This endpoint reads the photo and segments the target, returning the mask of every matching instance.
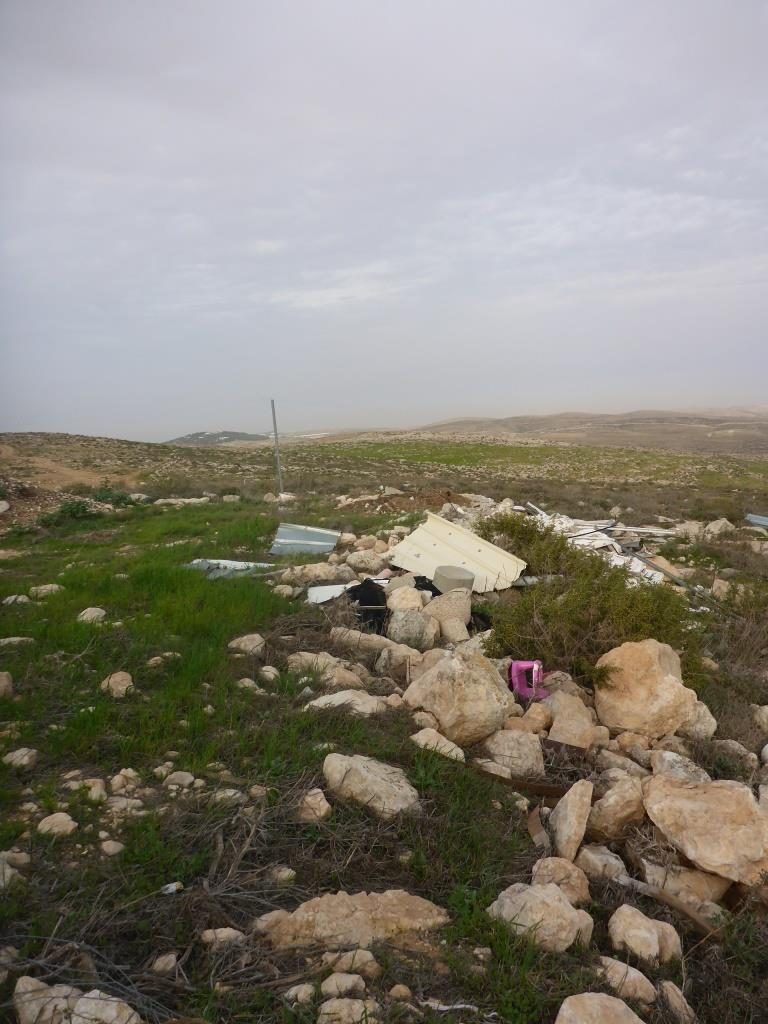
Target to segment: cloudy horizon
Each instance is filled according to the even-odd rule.
[[[653,0],[642,6],[587,0],[375,3],[164,0],[157,2],[6,0],[0,7],[0,430],[46,430],[161,440],[199,430],[261,431],[269,427],[269,398],[275,395],[284,431],[410,426],[460,417],[766,404],[768,373],[768,3],[757,0]]]

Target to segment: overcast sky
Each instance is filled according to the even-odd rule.
[[[768,2],[752,0],[315,0],[0,0],[0,429],[67,431],[159,440],[200,429],[263,430],[274,393],[285,429],[417,424],[456,416],[766,403],[768,391]]]

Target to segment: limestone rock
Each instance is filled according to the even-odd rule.
[[[592,837],[611,840],[620,837],[629,824],[642,822],[645,816],[642,785],[639,779],[628,777],[613,785],[603,797],[599,799],[591,809],[587,825],[588,834]]]
[[[265,647],[265,642],[263,637],[257,633],[243,635],[236,638],[229,642],[228,647],[230,651],[256,657],[262,655]]]
[[[293,986],[284,993],[284,998],[289,1005],[307,1005],[313,1002],[315,993],[314,985],[308,983],[304,983]]]
[[[640,859],[640,872],[645,882],[663,889],[685,900],[698,904],[719,901],[732,884],[729,879],[705,872],[675,865],[662,866],[644,858]]]
[[[341,690],[336,692],[322,696],[311,701],[305,706],[305,710],[324,710],[338,708],[358,717],[368,717],[382,713],[387,710],[386,700],[359,690]]]
[[[231,927],[222,927],[203,930],[200,936],[201,942],[213,950],[218,950],[229,946],[245,944],[246,938],[245,934],[239,930]]]
[[[62,585],[54,583],[50,583],[31,587],[29,592],[31,597],[37,599],[41,599],[63,591],[65,589]]]
[[[405,645],[422,652],[433,648],[439,636],[439,625],[436,620],[421,611],[406,610],[391,612],[387,628],[387,637],[396,643]]]
[[[548,952],[563,952],[577,940],[587,945],[591,938],[593,927],[592,917],[584,911],[575,909],[557,885],[551,884],[530,886],[518,883],[505,889],[487,909],[489,916],[508,925],[513,931],[527,935],[533,943]]]
[[[133,689],[133,683],[132,676],[123,670],[109,675],[101,682],[100,687],[101,690],[116,699],[121,699],[125,697],[129,690]]]
[[[654,775],[664,775],[683,780],[698,783],[710,782],[711,778],[706,771],[689,759],[670,751],[664,750],[655,750],[650,753],[651,766]]]
[[[522,778],[544,778],[545,771],[542,748],[538,737],[526,731],[512,731],[504,729],[495,732],[485,740],[483,746],[484,750],[492,760],[509,770],[512,776]]]
[[[638,1002],[647,1006],[655,1003],[657,994],[654,986],[644,974],[635,968],[623,962],[607,956],[600,956],[600,965],[596,973],[603,978],[618,996]]]
[[[355,996],[363,994],[366,989],[365,981],[359,974],[339,972],[334,972],[321,983],[321,994],[326,998]]]
[[[82,994],[81,990],[67,985],[50,985],[26,975],[18,979],[14,988],[13,1003],[19,1024],[71,1024],[71,1013]]]
[[[391,940],[405,934],[432,931],[448,923],[448,914],[441,908],[427,900],[400,890],[388,890],[381,893],[357,893],[351,895],[343,891],[318,897],[300,905],[293,913],[277,911],[264,915],[256,921],[256,929],[267,937],[275,948],[293,948],[318,945],[329,949],[353,946],[368,948],[375,942]]]
[[[37,750],[33,748],[22,747],[10,752],[2,757],[2,763],[17,769],[31,769],[35,767],[37,763],[39,754]]]
[[[358,577],[352,567],[346,564],[333,564],[324,562],[290,567],[280,577],[280,584],[303,587],[319,584],[338,584],[356,582]]]
[[[669,924],[649,918],[635,907],[625,904],[615,911],[608,923],[609,934],[614,949],[618,951],[629,952],[641,960],[656,965],[682,958],[681,940],[675,928]]]
[[[553,884],[557,885],[571,904],[575,906],[589,902],[590,897],[588,880],[586,874],[572,862],[559,857],[547,857],[541,859],[534,864],[532,871],[532,885],[540,885]]]
[[[0,698],[10,698],[14,695],[12,676],[10,672],[4,671],[0,671]]]
[[[553,715],[551,707],[541,702],[532,702],[523,715],[521,720],[531,732],[539,733],[545,730],[549,730],[553,722]]]
[[[482,655],[457,655],[441,659],[412,683],[402,696],[407,707],[428,711],[437,719],[441,733],[462,747],[474,744],[500,729],[506,717],[510,696],[493,664]]]
[[[638,642],[627,642],[603,655],[597,662],[597,667],[612,669],[607,680],[596,687],[595,706],[600,722],[612,729],[634,731],[652,737],[658,737],[674,733],[684,723],[691,719],[697,700],[696,693],[682,684],[679,658],[671,646],[650,639]]]
[[[186,771],[178,770],[168,774],[163,781],[163,785],[167,787],[175,786],[186,789],[190,787],[194,782],[195,776],[191,773]]]
[[[597,844],[590,844],[582,846],[575,860],[575,864],[582,869],[589,879],[597,881],[611,879],[628,874],[625,864],[619,856],[611,851],[605,846]]]
[[[569,996],[561,1006],[554,1024],[643,1024],[642,1020],[621,1000],[610,995],[594,993],[582,993],[584,994]]]
[[[355,658],[378,657],[377,668],[381,674],[388,674],[397,679],[405,679],[408,669],[420,665],[423,657],[421,653],[405,645],[400,645],[383,636],[345,627],[333,627],[330,635],[332,644],[350,652]],[[386,654],[388,655],[386,670],[380,659]]]
[[[80,997],[72,1009],[71,1024],[141,1024],[141,1020],[138,1014],[126,1003],[94,988]]]
[[[558,857],[570,861],[574,860],[584,836],[590,814],[593,786],[588,780],[578,780],[559,801],[549,818],[549,824],[553,835],[555,851]]]
[[[375,576],[388,565],[387,559],[380,554],[371,549],[366,550],[354,551],[347,556],[346,564],[357,573],[363,573]]]
[[[460,644],[470,640],[469,633],[465,624],[459,619],[446,619],[439,624],[441,638],[448,643],[455,644]],[[431,603],[427,610],[431,609]]]
[[[726,534],[735,532],[735,528],[733,524],[725,518],[721,518],[707,524],[704,528],[703,533],[705,538],[709,539],[718,537]]]
[[[161,954],[156,957],[150,967],[151,971],[162,976],[170,976],[175,973],[178,963],[178,956],[174,951],[169,953]]]
[[[648,768],[643,767],[633,759],[616,753],[607,749],[600,751],[597,757],[596,762],[600,768],[605,769],[617,768],[627,775],[637,778],[644,778],[650,774]],[[640,755],[647,754],[643,751],[639,751]]]
[[[77,621],[84,623],[101,623],[106,617],[107,613],[103,608],[95,607],[88,607],[81,612],[77,617]]]
[[[731,739],[712,740],[712,745],[716,750],[737,763],[748,772],[755,772],[760,764],[757,755],[748,749],[742,744],[735,740]]]
[[[697,699],[690,716],[678,729],[678,733],[684,738],[696,740],[703,740],[710,739],[716,732],[718,725],[717,721],[705,703]]]
[[[378,1019],[379,1007],[378,1003],[373,999],[333,998],[323,1002],[318,1009],[317,1024],[373,1024]]]
[[[697,1024],[696,1015],[679,988],[672,981],[666,980],[659,983],[658,994],[661,1002],[679,1024]]]
[[[419,794],[411,785],[402,769],[359,755],[347,756],[331,752],[324,760],[323,773],[330,791],[340,799],[350,799],[371,809],[378,817],[388,820],[402,813],[414,813],[420,810]]]
[[[454,760],[464,762],[465,758],[464,751],[433,728],[424,728],[410,737],[411,741],[423,749],[430,750]]]
[[[759,706],[761,705],[750,704],[750,709],[752,713],[753,720],[757,726],[761,729],[764,734],[768,736],[768,705]]]
[[[728,780],[694,784],[658,774],[644,781],[643,792],[645,807],[649,817],[671,843],[701,870],[749,885],[757,885],[768,871],[768,817],[762,814],[750,788],[738,782]]]
[[[552,713],[553,722],[549,732],[549,739],[584,749],[589,749],[593,742],[594,734],[594,724],[589,710],[578,697],[563,691],[557,691],[546,698],[544,702]]]
[[[442,624],[443,622],[458,619],[466,626],[471,620],[471,591],[462,588],[453,590],[432,599],[429,603],[428,610],[430,615]]]
[[[322,962],[337,972],[356,973],[369,980],[374,980],[380,977],[382,973],[382,969],[371,952],[365,949],[355,949],[344,952],[329,952],[322,955]]]
[[[78,825],[67,812],[56,812],[44,818],[38,823],[37,830],[41,835],[66,836],[71,834],[78,829]]]
[[[300,802],[297,814],[297,821],[304,823],[312,823],[324,820],[331,815],[332,809],[321,788],[313,788],[307,792]]]
[[[421,592],[413,587],[401,586],[388,594],[387,601],[387,607],[391,612],[402,611],[421,611],[423,607]]]
[[[100,843],[100,848],[105,855],[110,857],[119,855],[125,848],[124,844],[115,840],[105,840]]]

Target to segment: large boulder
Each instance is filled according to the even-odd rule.
[[[13,995],[13,1004],[19,1024],[69,1024],[72,1011],[82,995],[81,990],[67,985],[50,985],[24,974],[17,980]]]
[[[267,937],[275,948],[318,947],[328,949],[357,947],[368,948],[374,943],[396,939],[404,934],[431,931],[448,924],[448,914],[443,909],[427,900],[400,890],[388,890],[381,893],[362,892],[351,895],[343,891],[314,898],[302,904],[292,914],[284,910],[273,911],[262,916],[255,923],[256,930]]]
[[[340,799],[349,799],[368,808],[379,817],[388,820],[402,813],[414,813],[420,810],[419,794],[409,782],[402,769],[359,755],[348,756],[335,753],[331,753],[324,759],[323,772],[330,791]]]
[[[512,931],[528,936],[535,945],[548,952],[563,952],[577,941],[588,945],[592,935],[593,921],[589,914],[582,910],[575,909],[557,885],[551,883],[531,886],[518,883],[506,888],[487,909],[489,916],[506,924]]]
[[[675,733],[680,726],[691,719],[697,702],[696,692],[682,685],[680,658],[671,647],[651,639],[638,642],[627,642],[603,655],[597,662],[597,667],[611,670],[608,678],[596,687],[595,706],[600,722],[612,729],[624,731],[629,730],[655,738]]]
[[[642,1020],[621,1000],[610,995],[597,993],[584,993],[568,997],[561,1006],[554,1024],[643,1024]]]
[[[525,731],[500,730],[494,733],[485,740],[483,746],[484,750],[493,761],[509,770],[512,777],[527,778],[544,778],[545,770],[541,743],[536,735]]]
[[[593,786],[591,782],[582,779],[576,782],[560,800],[550,816],[549,823],[553,836],[556,855],[568,861],[574,860],[583,839],[590,814]]]
[[[441,659],[411,684],[402,696],[408,708],[428,711],[437,719],[441,733],[460,746],[467,746],[477,743],[501,729],[513,700],[494,665],[482,655],[457,653],[452,657]]]
[[[624,904],[616,910],[609,920],[608,929],[613,948],[618,951],[631,953],[639,959],[654,965],[682,959],[682,948],[679,934],[672,925],[648,917],[636,908],[628,904]]]
[[[697,867],[704,871],[748,885],[758,885],[768,872],[768,816],[763,814],[750,788],[736,781],[726,780],[703,783],[692,783],[664,775],[655,775],[643,781],[643,796],[647,814],[665,837]]]

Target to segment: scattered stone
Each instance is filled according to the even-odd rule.
[[[228,649],[231,651],[257,657],[263,653],[265,646],[264,638],[258,633],[244,635],[236,638],[229,642]]]
[[[38,761],[39,753],[36,749],[23,747],[10,752],[2,757],[2,761],[4,764],[17,769],[31,769],[35,767]]]
[[[386,941],[403,934],[431,931],[447,924],[449,920],[448,914],[441,908],[427,900],[400,890],[388,890],[381,893],[358,893],[351,895],[343,891],[314,898],[302,904],[292,913],[282,910],[274,911],[260,917],[255,924],[256,930],[265,935],[276,948],[291,948],[320,945],[329,948],[356,946],[368,948],[375,942]]]
[[[179,770],[170,772],[165,778],[163,784],[167,787],[172,787],[189,788],[194,782],[195,778],[193,774],[186,771]]]
[[[77,824],[67,812],[57,812],[43,818],[38,824],[37,830],[40,834],[58,836],[66,836],[71,834],[79,828]]]
[[[267,876],[271,882],[279,887],[284,887],[292,885],[296,881],[297,874],[294,869],[286,865],[275,865],[269,871]]]
[[[650,771],[632,759],[606,749],[600,751],[597,757],[596,762],[599,767],[605,770],[612,769],[619,769],[623,774],[638,778],[643,778],[649,775]],[[640,756],[648,754],[644,751],[639,751]]]
[[[507,716],[511,697],[494,665],[482,655],[465,655],[457,653],[453,656],[440,659],[409,686],[402,697],[409,708],[428,711],[438,720],[440,733],[462,747],[472,745],[500,730]]]
[[[461,762],[465,761],[464,751],[433,728],[427,727],[410,736],[410,740],[422,749],[431,750],[448,758]]]
[[[124,671],[118,671],[107,676],[100,685],[100,689],[104,692],[109,693],[114,699],[121,699],[125,697],[129,690],[133,689],[133,683],[132,676],[128,673]]]
[[[600,722],[612,729],[634,731],[652,737],[671,735],[684,723],[691,719],[697,700],[696,692],[682,685],[680,658],[670,646],[650,639],[638,642],[627,642],[603,655],[597,662],[597,667],[611,670],[609,680],[595,688],[595,706]]]
[[[618,838],[622,835],[629,824],[642,822],[645,816],[642,785],[639,779],[627,777],[611,786],[607,793],[594,804],[588,817],[587,830],[590,837],[610,840]]]
[[[768,870],[768,818],[762,812],[750,788],[738,782],[727,780],[696,784],[658,775],[643,781],[643,795],[647,814],[665,837],[697,867],[704,871],[748,885],[758,885]]]
[[[380,1008],[377,1002],[373,999],[333,998],[325,1001],[318,1008],[317,1024],[373,1024],[377,1021]]]
[[[574,908],[557,885],[552,884],[528,886],[520,882],[505,889],[487,909],[489,916],[508,925],[513,931],[527,935],[534,944],[548,952],[563,952],[577,941],[588,945],[592,935],[593,921],[588,913]]]
[[[658,988],[659,1000],[679,1024],[697,1024],[696,1015],[684,996],[679,987],[669,980],[660,981]]]
[[[103,608],[95,607],[88,607],[81,612],[77,617],[77,621],[84,623],[100,623],[106,618],[107,612]]]
[[[334,972],[321,983],[321,994],[326,998],[355,996],[364,994],[366,987],[364,979],[358,974]]]
[[[228,946],[245,944],[246,938],[245,934],[240,930],[230,927],[221,927],[219,928],[207,929],[202,932],[200,936],[202,943],[214,950],[222,949]]]
[[[50,583],[48,584],[40,585],[31,587],[29,592],[31,597],[37,599],[41,599],[63,591],[65,589],[62,585],[54,583]]]
[[[735,528],[733,524],[725,518],[721,518],[711,522],[705,526],[703,531],[704,537],[708,539],[720,537],[726,534],[735,532]]]
[[[578,780],[559,801],[549,818],[549,824],[553,834],[555,851],[558,857],[570,861],[574,860],[584,836],[590,814],[593,787],[592,783],[585,780]]]
[[[28,644],[34,643],[34,638],[22,636],[15,636],[11,637],[0,638],[0,648],[8,647],[9,648],[22,646]]]
[[[394,1001],[404,1002],[408,1002],[413,998],[411,988],[403,984],[394,984],[388,992],[389,997]]]
[[[224,788],[213,793],[211,797],[212,802],[229,806],[234,806],[240,804],[245,803],[247,799],[243,793],[236,789],[232,788]]]
[[[750,704],[750,708],[752,712],[753,721],[762,731],[766,735],[768,735],[768,705],[759,706],[761,705]]]
[[[529,730],[534,733],[540,733],[546,730],[549,730],[553,723],[553,713],[550,706],[541,702],[532,702],[527,709],[520,720],[524,723]]]
[[[387,607],[391,612],[404,611],[416,611],[421,612],[423,605],[421,591],[417,590],[412,586],[402,586],[387,594]]]
[[[261,680],[265,682],[273,682],[280,678],[280,671],[274,666],[268,665],[260,668],[258,674]]]
[[[9,698],[13,697],[14,693],[12,677],[11,673],[6,671],[0,671],[0,698]]]
[[[696,783],[703,783],[710,782],[711,778],[706,771],[689,759],[670,751],[658,749],[650,752],[650,761],[652,769],[654,775],[664,775],[679,779]]]
[[[341,690],[315,699],[306,704],[304,710],[322,710],[338,708],[342,709],[353,715],[360,717],[368,717],[386,712],[388,705],[384,699],[359,690]]]
[[[548,739],[584,749],[589,749],[593,742],[595,729],[592,714],[579,697],[564,691],[558,691],[551,694],[541,703],[548,707],[553,719]]]
[[[541,859],[534,864],[532,871],[532,885],[540,885],[553,884],[557,885],[571,904],[575,906],[589,902],[590,896],[588,879],[584,871],[571,862],[560,857],[548,857]]]
[[[13,1002],[18,1019],[18,1024],[61,1024],[62,1021],[71,1021],[71,1013],[82,994],[81,990],[65,985],[56,985],[50,986],[29,976],[22,976],[17,981],[14,989]]]
[[[313,788],[305,794],[300,803],[297,813],[297,820],[302,823],[313,823],[324,820],[332,814],[332,808],[321,788]]]
[[[561,1006],[554,1024],[643,1024],[642,1020],[621,1000],[610,995],[594,993],[585,993],[568,997]]]
[[[32,604],[30,599],[27,595],[19,594],[17,595],[9,595],[2,600],[2,604],[7,606],[19,604]]]
[[[374,980],[381,976],[382,969],[371,952],[365,949],[356,949],[346,952],[329,952],[322,955],[322,962],[337,972],[350,973],[356,973],[369,980]]]
[[[110,857],[118,855],[125,849],[125,844],[114,840],[105,840],[101,842],[100,847],[102,851],[105,855]]]
[[[347,557],[346,566],[358,573],[365,573],[375,576],[388,565],[387,560],[380,554],[370,549],[351,552]]]
[[[429,615],[436,619],[440,624],[454,620],[458,620],[465,626],[469,624],[471,617],[471,591],[461,588],[449,591],[441,596],[435,597],[429,602],[428,609]]]
[[[440,634],[440,626],[436,619],[420,611],[407,610],[391,612],[387,627],[387,637],[396,643],[405,645],[422,652],[433,648]]]
[[[638,970],[623,962],[607,956],[600,956],[600,965],[596,973],[605,980],[617,995],[648,1006],[655,1002],[657,994],[654,986],[647,977]]]
[[[388,820],[402,813],[417,813],[420,809],[419,794],[409,782],[402,769],[359,755],[348,756],[332,753],[326,757],[323,766],[323,773],[330,790],[340,799],[349,799],[368,808],[379,817]]]
[[[163,976],[169,976],[175,974],[178,963],[178,954],[174,952],[167,953],[158,955],[150,966],[150,970],[154,973]]]
[[[625,904],[616,910],[609,920],[608,929],[614,950],[631,953],[639,959],[654,965],[682,959],[681,940],[675,928],[669,924],[649,918],[635,907]]]
[[[313,1002],[315,993],[314,986],[308,983],[304,983],[293,986],[284,993],[285,1000],[291,1005],[307,1005]]]
[[[494,762],[509,770],[512,777],[527,778],[542,778],[546,775],[541,744],[537,736],[525,731],[512,731],[503,729],[494,733],[486,739],[483,745],[484,750]]]
[[[0,855],[0,892],[8,888],[17,881],[24,881],[23,877],[15,866],[10,863],[4,856]]]
[[[720,740],[715,740],[711,743],[716,751],[735,761],[748,772],[755,772],[760,764],[757,755],[747,749],[744,745],[733,739],[722,739]]]
[[[627,869],[622,859],[603,845],[592,844],[582,846],[575,860],[575,864],[582,869],[589,879],[596,881],[607,880],[627,875]]]
[[[709,873],[676,865],[661,866],[641,857],[639,864],[641,874],[645,882],[663,889],[685,900],[698,904],[719,901],[733,883],[728,879]]]

